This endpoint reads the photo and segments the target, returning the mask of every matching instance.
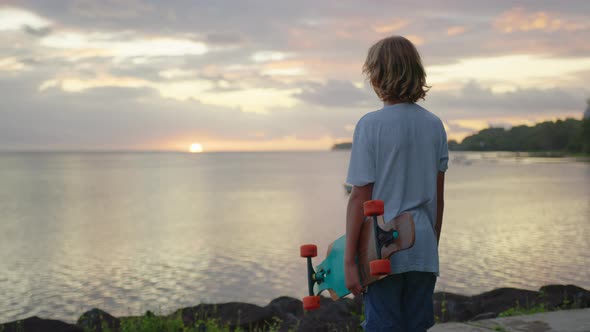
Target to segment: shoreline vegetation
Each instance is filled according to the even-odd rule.
[[[308,312],[303,311],[302,302],[298,299],[287,297],[280,297],[273,300],[264,308],[253,304],[237,302],[218,304],[205,304],[179,309],[170,314],[155,314],[149,310],[143,316],[115,317],[106,312],[96,308],[82,314],[74,325],[62,321],[32,317],[21,320],[0,324],[0,332],[55,331],[88,332],[179,331],[305,331],[313,330],[330,331],[361,331],[360,324],[363,319],[362,301],[358,298],[346,298],[334,301],[328,298],[322,298],[320,309]],[[535,291],[512,288],[501,288],[471,296],[467,296],[444,292],[438,292],[434,294],[433,304],[437,323],[471,321],[560,310],[577,309],[590,307],[590,291],[573,285],[546,285]]]
[[[509,128],[495,127],[488,128],[466,137],[460,142],[453,140],[448,141],[449,151],[506,152],[520,153],[528,157],[565,157],[590,156],[590,118],[580,120],[568,118],[564,120],[558,120],[554,122],[548,121],[531,126],[522,125]],[[352,146],[352,142],[343,142],[333,145],[332,150],[349,150]]]

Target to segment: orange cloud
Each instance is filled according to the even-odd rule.
[[[411,41],[414,45],[419,46],[424,44],[425,40],[423,37],[416,35],[407,35],[406,38]]]
[[[326,77],[337,80],[345,80],[358,81],[363,79],[361,71],[362,71],[362,64],[365,58],[352,59],[348,59],[307,57],[302,60],[305,64],[306,74],[309,79],[315,80],[324,81]]]
[[[409,24],[409,20],[401,20],[388,24],[382,24],[373,26],[373,30],[378,33],[390,33],[401,29],[405,27]]]
[[[263,74],[273,76],[296,76],[304,74],[305,70],[305,66],[303,61],[290,60],[292,61],[278,61],[269,63],[265,65],[262,71]]]
[[[466,31],[465,27],[461,26],[452,26],[447,29],[447,34],[450,36],[454,36],[462,34]]]
[[[493,26],[497,29],[506,33],[511,33],[517,31],[531,31],[535,30],[548,31],[555,31],[560,30],[573,31],[588,28],[588,24],[569,22],[558,18],[545,12],[541,11],[533,13],[527,13],[523,7],[517,7],[505,12],[493,22]]]

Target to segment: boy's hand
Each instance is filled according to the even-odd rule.
[[[361,285],[358,267],[356,263],[357,249],[359,236],[362,224],[365,219],[363,211],[363,203],[368,200],[371,200],[373,187],[373,182],[364,186],[354,186],[350,195],[347,210],[345,261],[345,282],[347,289],[356,296],[360,295],[363,290]]]
[[[345,281],[347,289],[349,289],[354,296],[360,295],[364,291],[361,285],[359,276],[358,267],[356,263],[345,263]]]

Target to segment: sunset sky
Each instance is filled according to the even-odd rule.
[[[395,34],[411,39],[420,51],[432,90],[421,104],[443,119],[450,138],[458,139],[490,125],[505,126],[569,117],[581,118],[590,94],[590,1],[363,1],[172,1],[116,0],[22,1],[0,0],[0,150],[191,150],[198,146],[204,151],[281,150],[329,149],[334,143],[350,140],[355,123],[364,114],[382,106],[362,76],[361,69],[368,47],[381,38]]]

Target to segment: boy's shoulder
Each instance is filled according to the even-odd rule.
[[[414,103],[413,102],[412,106],[418,115],[423,117],[429,120],[442,123],[442,122],[439,117],[422,106]]]
[[[376,111],[372,111],[365,114],[359,119],[358,124],[359,125],[365,125],[370,124],[375,121],[379,119],[380,115],[378,113],[382,110],[374,110]]]

